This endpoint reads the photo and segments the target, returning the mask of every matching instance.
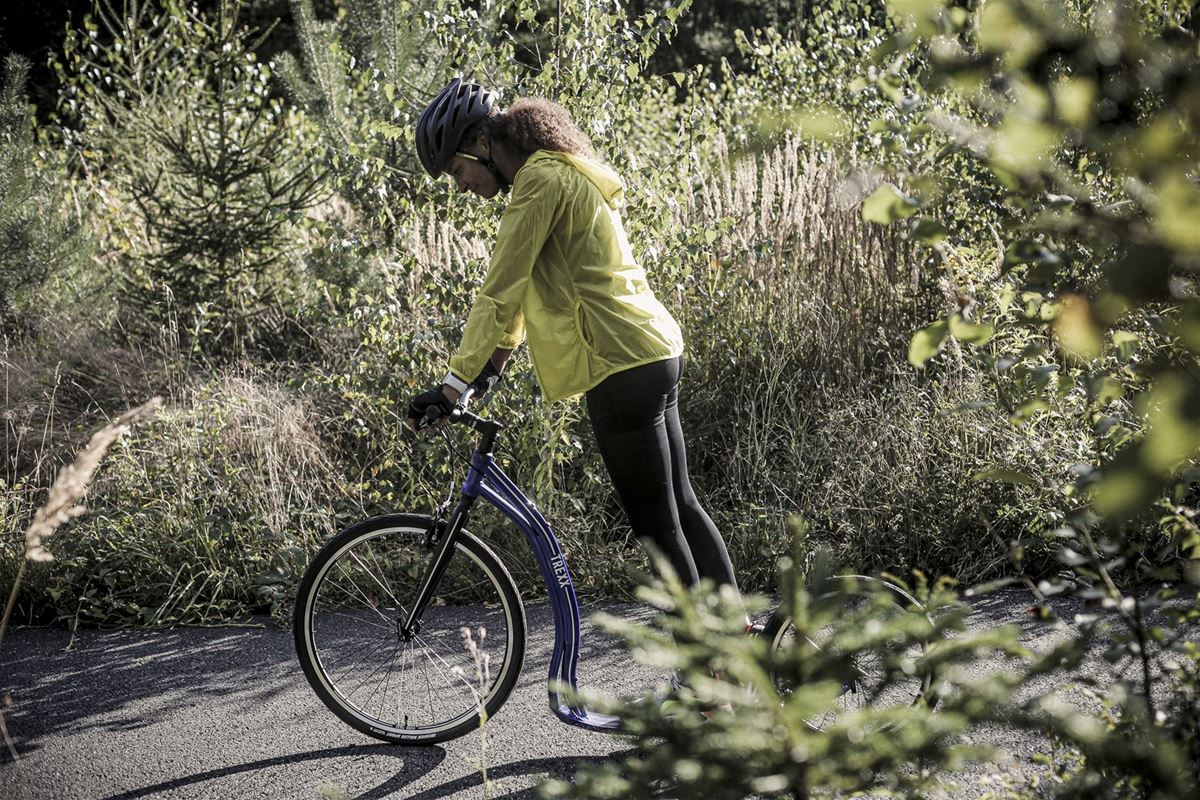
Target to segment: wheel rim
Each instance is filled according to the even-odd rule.
[[[858,652],[847,657],[845,681],[835,707],[807,719],[805,724],[816,730],[824,730],[840,716],[869,706],[878,709],[915,705],[924,701],[928,694],[930,683],[928,677],[915,676],[887,681],[886,661],[894,657],[916,659],[924,652],[920,643],[886,649]],[[795,630],[791,618],[784,620],[775,633],[771,645],[774,650],[795,647]],[[807,639],[809,645],[818,651],[831,648],[832,626],[824,626]],[[847,605],[842,606],[842,614],[859,614],[870,601],[869,595],[850,595]],[[781,695],[791,694],[793,688],[785,677],[776,675],[776,685]],[[899,603],[893,601],[893,613],[908,613]],[[879,725],[880,730],[894,728],[895,724]]]
[[[423,546],[425,530],[393,526],[353,539],[323,562],[306,599],[303,623],[313,671],[325,690],[325,698],[375,731],[429,739],[475,718],[499,689],[513,665],[515,610],[499,585],[501,579],[481,557],[460,542],[415,635],[402,639],[399,630],[430,554]],[[471,634],[473,653],[461,632],[464,628]]]

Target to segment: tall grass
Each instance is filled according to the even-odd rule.
[[[443,371],[475,289],[486,268],[491,212],[453,204],[450,218],[474,213],[472,225],[455,224],[428,208],[413,214],[394,236],[395,247],[363,259],[336,237],[357,223],[343,208],[316,209],[313,215],[339,218],[324,240],[311,228],[310,255],[332,278],[314,287],[307,314],[286,328],[303,333],[273,359],[250,355],[218,365],[204,360],[169,323],[156,340],[124,345],[63,326],[37,341],[5,342],[0,360],[5,403],[0,500],[0,541],[8,571],[40,487],[103,405],[155,391],[168,398],[161,415],[113,453],[113,466],[96,487],[91,510],[63,542],[60,560],[32,574],[16,610],[18,620],[55,617],[101,624],[199,622],[285,606],[303,565],[325,535],[364,515],[399,510],[432,511],[462,483],[461,466],[437,437],[413,438],[402,427],[404,403]],[[688,357],[680,401],[694,483],[728,540],[745,587],[770,587],[770,566],[786,549],[785,518],[796,513],[810,521],[813,541],[829,543],[847,564],[870,569],[921,567],[976,579],[999,564],[994,535],[1017,536],[1021,530],[1007,510],[1016,496],[969,480],[972,473],[1019,457],[1019,442],[987,419],[938,414],[984,392],[978,377],[960,371],[934,380],[903,362],[908,333],[929,316],[934,277],[895,232],[862,222],[855,204],[872,187],[869,172],[796,140],[760,156],[735,157],[719,144],[709,170],[677,180],[680,191],[666,233],[631,221],[654,287],[684,326]],[[496,456],[554,523],[582,591],[627,597],[626,563],[646,563],[619,510],[580,403],[542,403],[527,355],[521,352],[486,410],[507,424]],[[501,551],[528,596],[542,583],[514,526],[483,508],[472,525]],[[705,243],[678,260],[659,258],[679,230]]]
[[[53,557],[46,547],[47,541],[66,523],[84,513],[83,501],[89,490],[96,473],[109,448],[126,432],[133,423],[151,414],[160,405],[160,398],[155,398],[119,416],[92,435],[87,444],[75,457],[73,461],[63,467],[49,488],[44,503],[36,509],[24,534],[24,550],[19,557],[15,575],[5,584],[9,587],[0,622],[0,643],[1,647],[29,562],[44,563],[53,561]],[[11,697],[6,693],[0,706],[0,733],[14,761],[20,759],[6,727],[4,716],[7,706],[11,704]]]
[[[32,569],[16,605],[16,619],[35,620],[48,616],[93,624],[199,622],[228,618],[282,602],[314,544],[332,530],[345,490],[324,447],[312,431],[307,408],[261,373],[227,370],[208,376],[196,376],[171,390],[162,411],[132,438],[113,447],[108,468],[94,485],[90,509],[56,545],[56,561]],[[12,448],[0,486],[0,554],[5,586],[13,575],[21,545],[18,533],[40,495],[36,482],[67,450],[61,445],[78,435],[79,420],[89,417],[89,408],[63,407],[58,385],[42,386],[42,376],[28,376],[25,393],[48,392],[45,405],[26,403],[23,415],[4,422]],[[15,375],[10,366],[5,368],[11,392]],[[34,408],[44,415],[35,423]]]
[[[1000,507],[1010,499],[1007,491],[973,481],[970,476],[989,465],[1020,460],[1018,436],[994,420],[941,414],[985,394],[978,376],[961,372],[938,379],[912,371],[905,359],[909,334],[935,311],[937,273],[892,229],[862,222],[857,206],[878,180],[853,161],[840,163],[828,153],[791,139],[762,157],[733,159],[722,148],[717,150],[717,169],[700,177],[678,223],[725,229],[696,281],[677,300],[690,348],[681,409],[691,455],[693,478],[731,542],[743,581],[756,588],[771,586],[770,564],[785,553],[784,519],[793,512],[810,521],[815,540],[829,543],[846,564],[875,570],[923,567],[975,579],[995,569],[1005,554],[996,550],[990,529],[1005,526]]]

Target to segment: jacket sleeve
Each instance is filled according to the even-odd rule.
[[[521,303],[530,279],[533,266],[558,216],[562,186],[553,168],[530,165],[534,169],[524,170],[513,190],[513,196],[502,216],[499,231],[487,274],[471,308],[457,354],[449,362],[450,372],[465,382],[470,382],[479,375],[495,348],[513,349],[524,339],[524,322],[521,310]]]
[[[512,321],[505,331],[498,344],[498,347],[508,350],[514,350],[525,341],[525,331],[523,310],[519,308],[514,316]]]

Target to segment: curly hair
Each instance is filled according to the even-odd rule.
[[[486,120],[483,125],[494,143],[502,144],[519,156],[527,158],[538,150],[552,150],[590,157],[596,156],[593,147],[588,137],[563,107],[551,101],[539,98],[524,98],[514,102],[507,110]]]

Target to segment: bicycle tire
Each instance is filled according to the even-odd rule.
[[[339,718],[362,733],[387,742],[410,745],[431,745],[457,738],[479,728],[483,715],[491,720],[511,693],[523,663],[526,644],[526,622],[520,595],[509,572],[487,545],[464,530],[459,533],[447,572],[435,588],[433,601],[422,616],[420,630],[406,641],[399,634],[399,624],[406,612],[405,598],[412,597],[433,551],[424,545],[433,519],[421,514],[394,514],[366,519],[333,536],[311,561],[300,583],[293,615],[295,648],[306,678],[318,697]],[[477,660],[467,647],[461,630],[469,630],[480,655]],[[398,683],[394,705],[388,702],[392,680]],[[359,691],[372,678],[376,682],[365,697]],[[372,702],[382,687],[378,707]]]
[[[843,581],[840,591],[846,591],[847,580],[853,581],[856,589],[848,593],[850,599],[842,613],[857,613],[856,604],[872,597],[875,590],[883,588],[895,613],[919,613],[928,615],[921,604],[905,590],[898,586],[882,579],[859,575],[844,575],[826,579],[829,583]],[[811,729],[822,730],[841,712],[868,705],[863,700],[875,688],[865,685],[878,680],[881,672],[873,673],[870,663],[854,663],[855,680],[845,687],[838,699],[838,710],[805,721]],[[931,710],[937,705],[938,697],[932,689],[933,683],[932,676],[926,675],[906,681],[897,682],[885,697],[880,697],[870,705],[877,707],[923,704]],[[789,637],[795,635],[792,618],[777,607],[766,624],[762,634],[772,649],[779,649],[790,646]],[[773,672],[772,677],[779,692],[785,695],[792,691],[786,676]],[[829,589],[817,594],[817,600],[833,597],[835,590]],[[914,646],[916,651],[907,653],[911,657],[919,656],[925,647],[923,643]],[[810,642],[819,649],[822,643],[809,638]],[[882,731],[894,728],[895,724],[881,726]],[[858,686],[853,685],[861,679],[863,683]]]

